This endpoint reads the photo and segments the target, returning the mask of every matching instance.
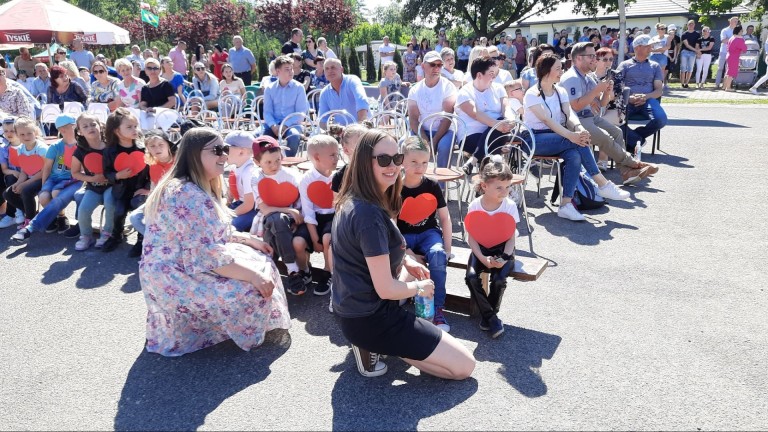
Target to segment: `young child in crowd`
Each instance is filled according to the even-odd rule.
[[[145,161],[149,167],[150,187],[150,193],[165,174],[171,170],[175,160],[175,154],[177,146],[171,143],[170,139],[166,133],[160,129],[154,129],[144,133],[144,144],[146,152]],[[129,218],[132,226],[137,230],[137,241],[131,249],[128,257],[137,258],[141,256],[143,247],[143,239],[145,230],[144,217],[144,205],[143,203],[132,212]]]
[[[6,206],[2,214],[4,215],[0,220],[0,228],[7,228],[12,226],[16,226],[24,222],[24,215],[21,209],[17,209],[10,203],[6,203],[3,192],[16,182],[21,172],[21,167],[14,165],[11,161],[11,152],[18,154],[19,149],[22,145],[14,129],[15,117],[5,117],[2,122],[3,134],[3,144],[0,148],[0,167],[2,170],[2,182],[0,182],[0,208]]]
[[[311,283],[311,271],[308,266],[308,255],[305,249],[296,250],[293,240],[296,230],[303,222],[298,191],[299,177],[294,171],[283,168],[281,164],[282,158],[281,148],[276,140],[268,136],[255,137],[252,148],[254,161],[261,167],[261,172],[252,179],[252,189],[256,205],[259,210],[259,217],[254,218],[251,232],[261,235],[259,226],[263,224],[263,239],[270,244],[287,268],[288,276],[286,291],[293,295],[303,295],[306,291],[307,285]],[[298,268],[300,262],[305,268]],[[279,191],[273,188],[280,187]]]
[[[467,241],[472,251],[468,263],[465,280],[481,313],[480,329],[490,330],[492,338],[496,338],[504,332],[503,323],[497,316],[507,283],[507,278],[514,268],[515,234],[488,249],[480,244],[469,234]],[[480,167],[480,180],[476,187],[479,196],[470,203],[467,214],[478,211],[493,215],[500,213],[508,213],[518,224],[519,214],[516,205],[509,197],[513,174],[500,155],[484,157]],[[488,272],[490,276],[489,295],[483,288],[481,278],[482,272]]]
[[[39,203],[43,208],[31,221],[28,225],[17,232],[11,239],[17,242],[24,242],[28,240],[33,232],[39,232],[43,230],[48,233],[58,232],[62,234],[69,229],[70,225],[64,211],[82,185],[82,182],[72,177],[70,169],[72,155],[76,149],[75,118],[68,114],[60,114],[55,121],[56,127],[62,137],[60,141],[50,146],[46,154],[42,171],[42,188],[38,195]]]
[[[332,267],[330,249],[332,223],[335,211],[333,204],[333,194],[330,188],[331,177],[336,168],[339,157],[338,142],[332,137],[328,135],[317,135],[310,138],[307,144],[307,152],[313,167],[304,174],[299,186],[302,213],[304,222],[298,229],[293,241],[297,250],[304,250],[310,253],[317,251],[324,254],[325,269],[328,273],[327,280],[317,284],[314,290],[314,295],[324,295],[330,292],[332,283],[331,275]],[[309,268],[309,263],[299,262],[299,266]]]
[[[33,92],[33,82],[34,78],[29,78],[26,71],[19,71],[17,75],[17,83],[21,84],[25,89],[31,93]]]
[[[513,114],[511,116],[509,113],[504,117],[521,119],[524,111],[523,98],[525,93],[523,90],[521,79],[516,79],[506,83],[504,86],[509,102],[507,105],[508,110]]]
[[[111,236],[114,224],[115,201],[111,192],[111,186],[103,173],[103,154],[106,147],[103,134],[104,127],[97,116],[85,113],[80,115],[77,120],[77,148],[73,154],[71,170],[73,178],[85,183],[85,188],[78,206],[77,217],[80,230],[80,236],[75,246],[76,251],[85,251],[93,245],[101,249],[105,243]],[[97,241],[93,239],[92,215],[95,209],[102,204],[104,205],[103,228]]]
[[[229,150],[228,163],[234,164],[236,168],[234,173],[236,180],[237,189],[240,199],[230,204],[230,209],[234,210],[235,216],[231,222],[237,231],[246,232],[251,228],[254,218],[258,212],[255,206],[254,195],[252,188],[252,179],[257,172],[257,168],[254,162],[252,148],[254,141],[254,137],[251,133],[244,131],[238,131],[228,134],[225,140],[225,144],[229,146]]]
[[[18,231],[25,228],[35,216],[37,212],[36,196],[42,187],[42,167],[33,173],[26,173],[21,162],[21,169],[15,182],[6,188],[3,195],[7,203],[7,207],[13,207],[13,210],[20,209],[24,215],[24,221],[17,227]],[[16,147],[19,156],[36,156],[43,159],[47,152],[48,148],[39,137],[40,131],[35,120],[24,116],[17,118],[14,124],[14,130],[22,145]]]
[[[353,154],[364,132],[365,132],[369,129],[364,126],[359,124],[351,124],[353,125],[345,126],[341,135],[341,140],[342,150],[348,162]],[[331,188],[334,193],[334,197],[339,191],[348,165],[346,164],[332,175]]]
[[[430,150],[419,137],[410,137],[405,140],[403,147],[405,175],[401,195],[403,199],[403,206],[397,221],[397,225],[406,242],[407,253],[422,263],[426,261],[434,287],[434,305],[435,309],[433,323],[444,331],[449,332],[450,327],[445,318],[443,311],[446,295],[447,263],[451,252],[452,232],[452,223],[442,190],[437,182],[425,176],[430,156]]]
[[[139,131],[139,121],[128,109],[120,107],[107,117],[105,136],[106,144],[103,154],[103,165],[104,175],[112,185],[111,190],[115,205],[115,214],[112,232],[102,247],[102,251],[109,252],[117,248],[123,239],[123,231],[128,211],[132,208],[136,208],[142,204],[149,192],[149,168],[144,162],[140,166],[123,168],[119,172],[114,165],[117,159],[122,153],[131,154],[136,152],[145,153],[144,147],[138,145]]]

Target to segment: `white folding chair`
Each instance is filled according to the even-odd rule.
[[[357,122],[355,117],[345,110],[330,110],[318,116],[314,123],[311,135],[322,133],[327,133],[328,126],[335,123],[340,123],[335,120],[338,117],[342,118],[346,121],[342,125],[349,125]]]
[[[62,112],[58,104],[46,104],[42,106],[40,118],[40,124],[44,131],[46,135],[50,135],[50,131],[51,125],[55,124],[56,119]]]
[[[218,106],[219,118],[223,128],[232,128],[240,115],[243,105],[242,100],[238,95],[230,94],[222,95],[219,99]]]
[[[379,103],[379,111],[394,111],[400,101],[406,100],[405,96],[399,92],[391,92],[386,95]]]
[[[295,112],[285,117],[281,122],[278,128],[278,143],[283,147],[288,147],[287,139],[283,136],[285,131],[291,127],[298,126],[301,128],[301,135],[299,145],[296,152],[296,156],[302,155],[306,150],[305,122],[308,124],[311,131],[312,124],[308,113],[302,112]]]
[[[309,114],[312,119],[316,118],[319,107],[319,100],[322,89],[315,89],[307,93],[307,99],[309,107]]]
[[[110,113],[110,110],[108,104],[102,103],[93,102],[89,104],[86,112],[95,116],[103,123],[105,123]]]
[[[406,117],[395,111],[380,111],[374,114],[372,119],[374,127],[381,129],[389,133],[399,142],[408,135],[408,127]]]
[[[84,112],[84,108],[82,103],[76,102],[64,102],[64,106],[62,112],[68,114],[72,115],[76,117],[80,115],[80,114]]]
[[[164,109],[158,108],[155,117],[155,126],[167,132],[173,125],[178,123],[180,119],[178,111],[171,109]]]

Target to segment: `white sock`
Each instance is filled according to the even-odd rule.
[[[291,273],[298,272],[299,270],[298,266],[295,262],[293,263],[287,263],[286,266],[289,274]]]

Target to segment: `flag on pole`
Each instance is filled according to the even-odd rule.
[[[140,2],[140,9],[145,9],[149,10],[151,8],[149,3],[144,2]]]
[[[153,14],[147,10],[142,8],[141,13],[141,20],[146,23],[152,25],[152,26],[157,28],[159,25],[159,18],[158,16]]]

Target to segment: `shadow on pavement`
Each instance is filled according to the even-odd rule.
[[[692,119],[675,119],[669,118],[666,127],[675,126],[705,127],[724,128],[749,128],[748,126],[716,120]]]
[[[425,374],[417,375],[419,372],[398,358],[390,357],[384,361],[388,366],[388,372],[383,376],[372,378],[366,378],[359,374],[351,349],[346,360],[333,369],[341,373],[332,390],[333,430],[416,430],[420,420],[447,411],[464,402],[477,392],[478,382],[473,378],[461,381],[452,381],[440,379]]]
[[[687,163],[689,159],[684,157],[672,155],[657,149],[657,153],[655,155],[643,153],[643,161],[661,165],[661,169],[656,176],[663,175],[663,170],[665,166],[668,166],[676,168],[695,168],[695,166]]]
[[[556,212],[540,214],[536,219],[537,225],[542,227],[553,236],[564,237],[577,244],[582,245],[597,245],[604,241],[613,239],[612,231],[618,229],[624,229],[637,230],[638,228],[632,225],[624,224],[609,220],[603,221],[604,225],[599,225],[600,221],[591,218],[590,215],[605,213],[610,210],[608,206],[605,206],[597,210],[591,210],[583,215],[588,219],[584,222],[574,222],[563,219],[558,216]]]
[[[176,358],[165,357],[142,350],[128,374],[118,405],[114,425],[115,430],[194,430],[204,424],[206,416],[214,410],[225,400],[244,389],[267,378],[270,373],[270,365],[286,352],[291,343],[290,334],[284,330],[275,330],[267,334],[264,345],[249,352],[243,351],[230,341],[223,342],[212,347]]]

